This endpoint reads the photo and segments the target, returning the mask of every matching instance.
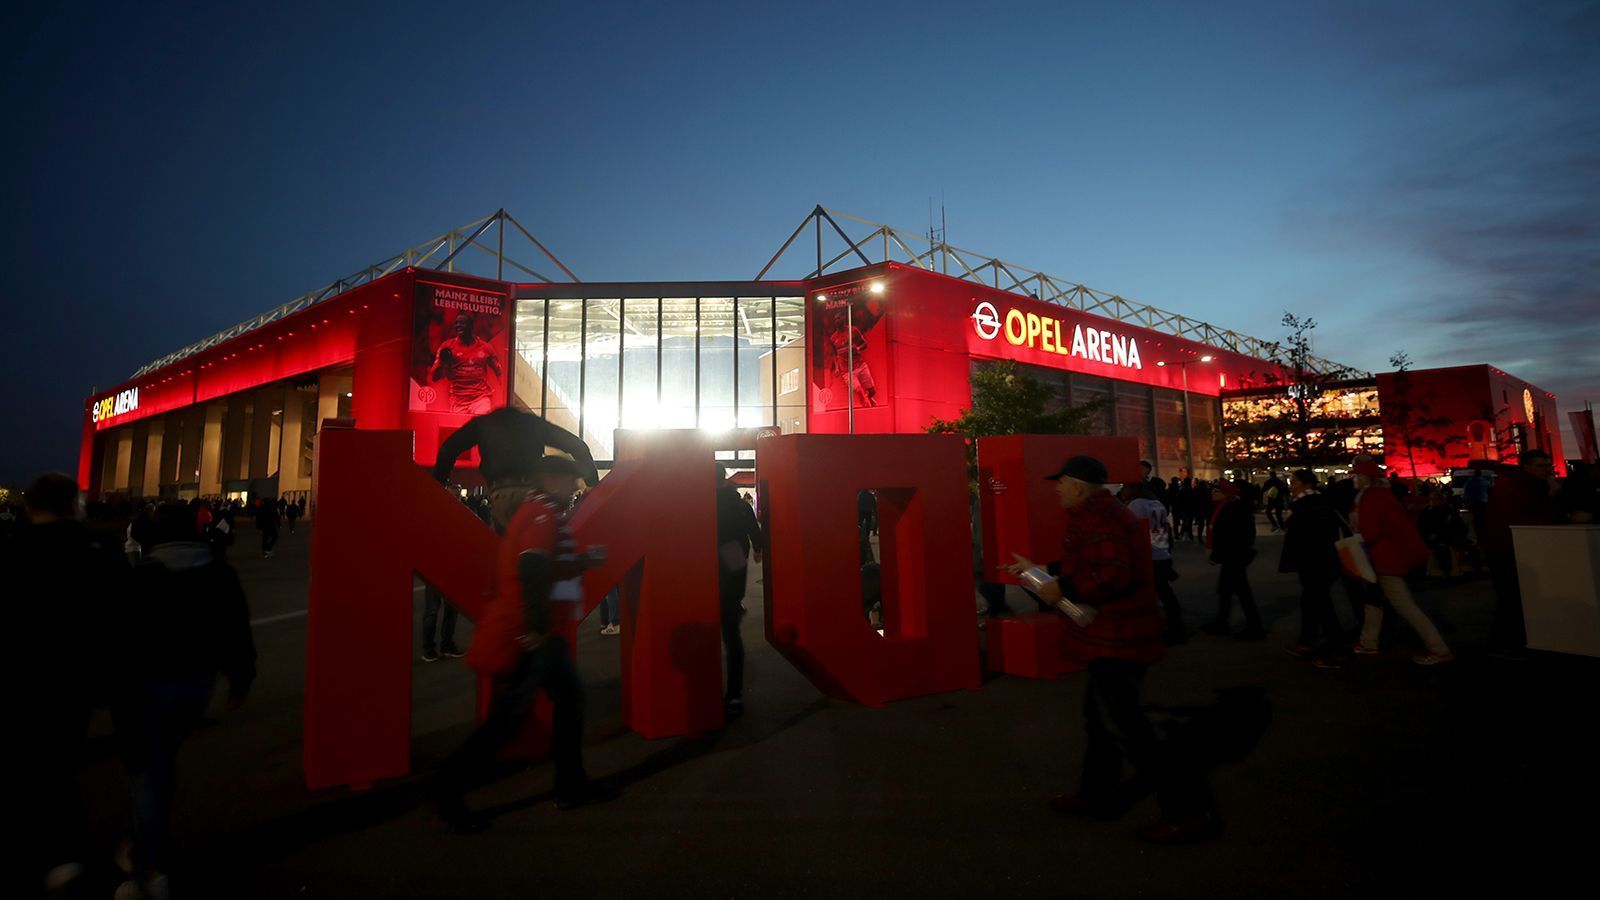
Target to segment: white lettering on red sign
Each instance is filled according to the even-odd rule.
[[[971,316],[975,333],[984,340],[993,340],[1001,335],[1010,344],[1049,353],[1071,356],[1117,366],[1142,369],[1142,363],[1136,338],[1104,330],[1075,325],[1069,343],[1064,337],[1062,320],[1012,308],[1002,318],[992,302],[979,302]]]
[[[91,413],[92,421],[99,422],[113,418],[138,409],[139,405],[139,388],[131,388],[114,395],[94,402],[91,407]]]

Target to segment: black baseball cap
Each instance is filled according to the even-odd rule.
[[[1108,472],[1104,464],[1093,456],[1079,455],[1070,458],[1064,462],[1060,470],[1052,475],[1046,476],[1047,480],[1055,481],[1063,477],[1067,477],[1097,485],[1104,485],[1108,477]]]

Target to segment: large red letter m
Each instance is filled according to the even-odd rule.
[[[328,429],[319,434],[317,519],[312,546],[303,763],[308,787],[360,786],[409,773],[413,576],[419,575],[453,600],[470,619],[477,619],[493,589],[498,537],[413,462],[411,432]],[[623,641],[622,690],[625,724],[651,739],[706,731],[721,726],[718,608],[716,600],[714,470],[703,451],[670,448],[619,464],[583,503],[571,526],[580,545],[606,545],[607,563],[585,577],[585,597],[576,618],[586,615],[612,587],[621,584],[629,628]],[[576,619],[563,624],[570,638]]]

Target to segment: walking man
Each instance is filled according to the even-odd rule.
[[[476,831],[485,825],[465,806],[464,793],[489,778],[500,750],[515,739],[532,714],[536,695],[544,690],[554,703],[551,739],[557,809],[566,810],[616,797],[615,790],[590,780],[583,766],[582,747],[585,699],[580,677],[564,638],[554,633],[550,596],[555,583],[581,577],[584,567],[565,524],[581,475],[577,462],[560,457],[544,457],[533,466],[534,488],[507,527],[497,562],[497,591],[490,601],[467,657],[469,664],[483,674],[493,676],[495,693],[491,711],[476,731],[442,766],[429,790],[436,815],[453,831]]]
[[[1219,829],[1201,778],[1157,735],[1141,707],[1140,690],[1148,667],[1164,657],[1162,616],[1158,610],[1147,526],[1105,490],[1106,466],[1093,456],[1074,456],[1054,476],[1067,521],[1060,560],[1049,567],[1058,578],[1043,585],[1040,598],[1054,605],[1064,599],[1095,612],[1086,626],[1069,617],[1063,635],[1063,649],[1069,657],[1087,664],[1089,674],[1082,705],[1087,742],[1078,794],[1053,797],[1049,805],[1059,812],[1112,819],[1126,810],[1127,800],[1121,786],[1124,759],[1133,766],[1139,779],[1155,785],[1162,816],[1157,823],[1138,829],[1140,839],[1160,843],[1175,843],[1213,837]],[[1033,563],[1019,557],[1013,575],[1034,568]]]
[[[1342,533],[1341,522],[1331,503],[1319,490],[1315,473],[1306,468],[1290,475],[1289,490],[1293,496],[1278,571],[1295,573],[1301,586],[1301,626],[1298,640],[1288,646],[1287,653],[1300,658],[1314,657],[1319,668],[1337,668],[1348,662],[1348,655],[1331,596],[1331,585],[1341,572],[1335,545]]]
[[[1255,519],[1250,505],[1241,498],[1239,486],[1235,482],[1219,481],[1211,494],[1216,507],[1211,517],[1210,530],[1207,540],[1211,563],[1220,567],[1217,586],[1218,608],[1215,620],[1203,629],[1209,634],[1224,635],[1231,633],[1232,600],[1236,595],[1245,617],[1245,628],[1234,636],[1243,640],[1260,640],[1266,638],[1266,632],[1248,580],[1248,567],[1255,557]]]
[[[725,718],[735,718],[743,713],[742,696],[744,649],[740,627],[745,611],[742,603],[747,584],[748,560],[753,550],[756,563],[761,563],[764,546],[764,536],[751,507],[742,500],[733,484],[727,478],[727,470],[718,462],[719,481],[716,487],[719,593],[722,636],[726,654],[727,676],[724,701]]]

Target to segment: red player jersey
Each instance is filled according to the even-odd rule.
[[[489,364],[496,354],[487,341],[476,340],[470,344],[462,342],[459,337],[451,337],[442,343],[436,356],[436,366],[447,348],[454,357],[454,364],[447,369],[450,386],[450,398],[454,406],[463,407],[491,396],[493,392],[487,377]]]

